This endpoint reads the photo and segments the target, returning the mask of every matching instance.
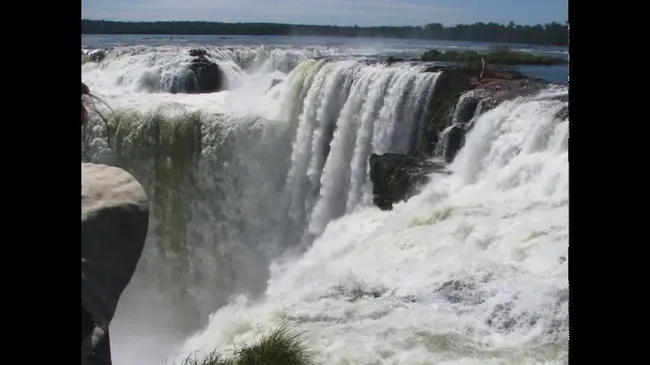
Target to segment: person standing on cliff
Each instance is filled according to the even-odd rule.
[[[101,165],[82,163],[82,172],[88,171],[98,175],[103,172],[105,178],[103,182],[82,186],[82,247],[81,314],[81,351],[82,365],[112,365],[108,326],[113,318],[120,297],[133,276],[147,236],[149,213],[145,190],[130,174],[118,168]],[[82,82],[81,126],[86,126],[89,118],[88,110],[98,113],[91,100],[102,101],[91,94],[89,88]],[[129,182],[131,191],[122,193],[123,200],[133,200],[129,205],[123,202],[115,203],[105,196],[118,194],[115,188],[124,188],[124,181]]]
[[[481,71],[478,80],[479,83],[481,83],[485,69],[485,61],[483,57],[481,59]]]

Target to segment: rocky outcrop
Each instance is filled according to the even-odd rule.
[[[99,63],[103,61],[106,57],[107,55],[105,51],[103,50],[94,50],[85,54],[82,50],[81,61],[82,65],[85,63],[90,62]]]
[[[528,78],[517,71],[484,69],[482,78],[478,78],[482,70],[461,66],[442,68],[442,72],[438,79],[435,92],[429,102],[429,109],[431,113],[425,132],[421,138],[418,151],[427,156],[431,156],[441,148],[436,149],[438,143],[445,142],[447,137],[459,138],[460,144],[455,143],[444,147],[461,148],[464,135],[471,127],[469,123],[473,117],[479,105],[481,105],[481,112],[487,111],[504,101],[518,97],[531,95],[539,91],[549,83],[539,79]],[[451,162],[457,151],[444,151],[447,162]],[[452,128],[444,138],[440,134],[448,128]],[[456,120],[452,120],[455,115]]]
[[[199,57],[206,56],[207,54],[207,50],[198,48],[200,49],[190,49],[189,51],[189,55],[192,57]]]
[[[106,52],[102,50],[95,50],[91,52],[88,55],[90,61],[99,63],[99,62],[103,61],[106,57]]]
[[[427,182],[427,176],[434,171],[445,172],[444,167],[426,160],[435,155],[443,157],[446,163],[451,163],[464,143],[467,132],[473,127],[472,120],[480,106],[481,114],[491,109],[503,101],[536,93],[549,84],[542,80],[528,78],[516,71],[485,69],[481,78],[481,68],[462,66],[439,66],[433,65],[424,72],[443,72],[438,76],[434,93],[429,101],[428,109],[430,114],[426,116],[429,122],[418,144],[416,153],[411,156],[397,154],[371,155],[370,160],[370,178],[373,184],[373,201],[380,209],[390,209],[395,202],[406,199],[415,194],[418,186]],[[557,114],[561,116],[568,115],[568,108]]]
[[[271,83],[271,87],[270,85],[269,90],[273,88],[275,86],[283,82],[283,80],[281,79],[273,79]]]
[[[435,172],[444,173],[448,173],[445,169],[443,165],[432,162],[425,159],[400,154],[388,153],[381,155],[373,154],[369,157],[370,172],[369,176],[373,186],[373,201],[375,205],[384,210],[392,209],[394,203],[407,199],[418,192],[418,187],[425,184],[429,181],[428,175]]]
[[[132,175],[121,169],[105,165],[86,163],[82,163],[81,231],[82,235],[82,305],[100,327],[105,329],[113,317],[120,296],[131,279],[142,252],[148,230],[149,212],[148,199],[142,186]]]
[[[445,162],[450,163],[452,162],[458,152],[462,147],[464,143],[467,130],[466,128],[466,124],[457,124],[452,126],[451,126],[446,136],[446,143],[445,148],[443,152]]]
[[[459,98],[463,93],[472,89],[471,78],[475,73],[474,71],[463,67],[446,67],[441,73],[436,82],[435,91],[429,101],[428,108],[431,114],[427,118],[429,122],[422,136],[419,144],[418,151],[424,155],[433,156],[439,135],[444,129]]]
[[[204,49],[190,49],[189,54],[193,58],[187,67],[186,81],[184,83],[184,92],[192,94],[195,93],[209,93],[221,91],[225,84],[225,76],[223,72],[217,64],[207,58],[208,52]],[[180,90],[174,89],[171,93],[180,92]]]

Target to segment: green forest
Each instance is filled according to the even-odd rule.
[[[273,23],[234,23],[183,21],[149,22],[127,22],[81,19],[81,34],[126,34],[169,35],[250,35],[309,36],[369,37],[425,39],[460,41],[479,41],[505,43],[519,43],[543,45],[568,46],[568,25],[555,22],[542,25],[518,25],[511,22],[506,25],[494,23],[486,23],[464,24],[446,27],[439,23],[432,23],[425,26],[408,26],[396,27],[382,26],[374,27],[297,25]]]

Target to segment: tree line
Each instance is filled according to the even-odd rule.
[[[374,27],[299,25],[272,23],[232,23],[188,21],[129,22],[81,19],[81,34],[128,34],[169,35],[249,35],[310,36],[367,37],[428,39],[460,41],[479,41],[505,43],[518,43],[561,46],[568,46],[568,23],[562,24],[557,22],[541,25],[518,25],[511,22],[507,25],[492,23],[463,24],[446,27],[439,23],[433,23],[422,26],[380,26]]]

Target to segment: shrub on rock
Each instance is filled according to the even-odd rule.
[[[234,351],[234,356],[228,358],[213,352],[201,359],[197,359],[195,355],[191,355],[183,361],[183,365],[316,365],[311,355],[308,350],[306,343],[301,332],[295,332],[284,326],[282,326],[272,332],[264,336],[256,343],[252,345],[244,345]]]

